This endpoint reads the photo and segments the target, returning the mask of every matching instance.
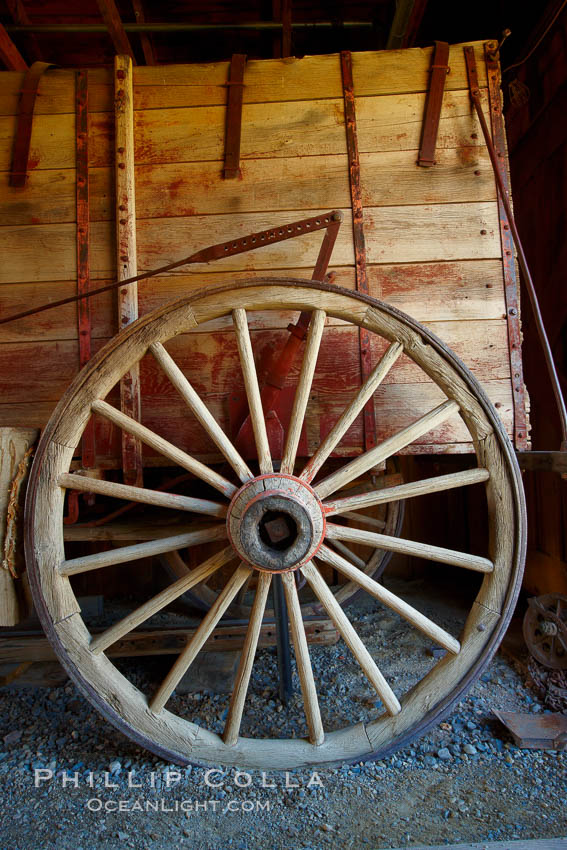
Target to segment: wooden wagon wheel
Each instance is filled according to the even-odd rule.
[[[275,769],[380,756],[410,740],[444,715],[480,673],[496,649],[509,620],[519,588],[525,550],[525,516],[520,476],[515,458],[498,416],[467,369],[436,337],[408,317],[373,299],[323,284],[302,281],[256,280],[236,286],[200,291],[145,316],[113,339],[82,371],[57,406],[39,445],[28,488],[26,534],[27,557],[37,612],[59,658],[84,694],[118,728],[162,757],[178,762],[216,763]],[[115,496],[210,515],[205,527],[189,533],[71,559],[66,557],[62,529],[65,488],[85,486],[68,472],[73,455],[91,413],[110,419],[217,489],[220,499],[213,503],[91,480],[88,489],[111,488]],[[218,426],[167,352],[166,343],[175,335],[223,316],[233,320],[258,452],[260,474],[255,477]],[[269,739],[238,736],[262,618],[273,571],[282,571],[307,727],[307,738]],[[485,486],[490,542],[485,557],[346,527],[335,521],[341,514],[389,499],[403,499],[477,483]],[[364,574],[326,544],[335,539],[383,548],[477,572],[483,579],[459,639]],[[326,316],[364,327],[386,341],[387,348],[368,379],[302,470],[294,462]],[[229,545],[96,637],[91,636],[82,618],[69,578],[75,574],[229,536]],[[197,631],[156,691],[145,695],[116,668],[104,650],[179,595],[236,557],[235,569]],[[166,709],[173,690],[252,571],[257,579],[257,589],[236,681],[222,736]],[[312,316],[280,473],[273,473],[248,327],[247,310],[312,310]],[[150,351],[214,439],[239,478],[238,485],[120,413],[104,400],[121,376]],[[352,726],[324,730],[294,576],[300,570],[328,612],[379,699],[376,717]],[[373,659],[323,579],[319,568],[331,565],[448,652],[408,692],[396,694],[378,667],[390,649],[384,645]],[[370,450],[327,474],[317,474],[345,431],[403,352],[437,385],[442,401],[432,410]],[[475,445],[477,468],[338,500],[334,494],[357,477],[449,419],[460,416]],[[266,533],[266,518],[274,515],[290,524],[285,547],[274,547]]]

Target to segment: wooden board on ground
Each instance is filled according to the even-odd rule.
[[[172,655],[182,652],[195,633],[197,628],[172,627],[131,632],[128,636],[119,640],[108,649],[105,654],[110,657],[135,657],[151,655]],[[0,661],[8,663],[18,663],[26,661],[53,661],[56,656],[47,638],[41,633],[30,635],[20,632],[0,637]],[[223,623],[217,627],[205,644],[205,650],[223,651],[228,650],[238,650],[242,648],[248,624],[237,624]],[[316,620],[307,619],[304,624],[308,642],[320,645],[333,645],[339,640],[339,634],[331,621],[322,619]],[[266,621],[261,625],[258,647],[276,646],[275,624]],[[97,631],[93,629],[92,635],[96,636]]]

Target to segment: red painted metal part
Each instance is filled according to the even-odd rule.
[[[436,41],[430,73],[429,87],[427,96],[422,131],[421,141],[417,164],[423,167],[432,167],[435,163],[435,152],[444,92],[446,79],[450,69],[448,64],[449,54],[449,43]]]
[[[241,178],[240,158],[243,92],[244,84],[243,79],[247,55],[239,54],[234,54],[231,60],[229,76],[227,83],[228,92],[227,98],[225,146],[225,151],[223,177],[227,179]]]
[[[77,219],[76,238],[77,260],[77,291],[80,295],[88,292],[90,284],[89,213],[89,177],[88,164],[89,148],[88,125],[88,71],[79,69],[75,74],[76,97],[75,101],[76,111],[76,215]],[[90,359],[92,354],[91,337],[92,333],[90,303],[89,299],[82,299],[77,302],[78,335],[79,345],[79,364],[81,369]],[[81,448],[83,468],[94,468],[96,455],[95,442],[94,421],[91,417],[88,422],[82,437]]]
[[[297,322],[288,326],[289,336],[283,348],[269,366],[261,393],[262,404],[266,415],[266,423],[271,454],[273,458],[281,458],[283,454],[283,444],[284,432],[280,417],[286,419],[285,412],[290,413],[293,402],[290,398],[288,405],[282,407],[281,393],[287,378],[307,333],[311,317],[311,311],[302,311]],[[256,451],[252,426],[245,397],[233,397],[231,407],[233,430],[236,434],[235,443],[242,455],[247,458],[254,457]],[[325,217],[326,230],[311,280],[323,281],[343,218],[341,211],[333,211],[330,215]],[[302,432],[299,449],[300,453],[304,450],[305,439]]]
[[[341,69],[343,85],[344,110],[352,210],[353,216],[353,235],[355,255],[356,281],[357,291],[369,295],[366,261],[366,252],[363,219],[363,211],[360,178],[360,163],[358,145],[355,102],[351,52],[344,50],[341,54]],[[374,403],[370,398],[363,411],[365,449],[368,451],[376,445],[376,427]],[[369,332],[363,328],[359,328],[361,371],[362,382],[370,374],[372,367]]]
[[[54,67],[53,63],[41,62],[35,62],[27,71],[21,92],[19,104],[19,109],[10,174],[10,187],[21,188],[25,186],[28,174],[28,164],[33,122],[35,103],[41,78],[44,72],[50,67]]]
[[[526,430],[524,389],[521,359],[521,336],[519,320],[518,294],[513,249],[515,245],[520,266],[530,301],[560,417],[562,432],[562,451],[567,447],[567,413],[549,342],[541,314],[536,292],[511,207],[509,180],[505,164],[505,141],[500,92],[500,77],[497,59],[494,54],[495,43],[488,43],[485,48],[489,86],[491,118],[494,136],[493,142],[483,111],[473,48],[464,48],[471,98],[481,126],[493,168],[499,195],[499,209],[505,273],[505,290],[512,375],[513,380],[515,421],[514,432],[516,449],[526,449],[529,445]]]

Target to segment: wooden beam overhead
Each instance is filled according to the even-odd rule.
[[[128,55],[132,60],[134,65],[136,62],[131,44],[125,30],[114,0],[97,0],[98,6],[105,24],[107,28],[115,50],[118,55]]]
[[[0,22],[0,59],[4,64],[8,70],[17,71],[27,71],[28,65],[11,39],[3,25]]]
[[[428,0],[398,0],[392,24],[386,45],[387,49],[397,49],[409,47],[413,45],[427,5]]]
[[[146,65],[156,65],[155,55],[150,34],[145,33],[140,33],[140,40]],[[132,0],[132,5],[135,17],[137,23],[145,23],[145,15],[142,0]]]
[[[32,22],[23,4],[22,0],[5,0],[14,24],[24,26],[30,26]],[[33,61],[38,61],[42,58],[41,53],[36,36],[31,33],[23,36],[26,52]]]

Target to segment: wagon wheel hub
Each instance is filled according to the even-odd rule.
[[[322,543],[325,532],[325,519],[322,504],[311,487],[296,477],[282,474],[259,475],[245,483],[235,495],[228,510],[227,519],[228,535],[234,547],[245,562],[256,569],[269,572],[284,572],[295,570],[312,558]]]

